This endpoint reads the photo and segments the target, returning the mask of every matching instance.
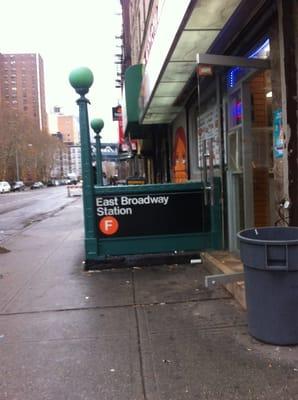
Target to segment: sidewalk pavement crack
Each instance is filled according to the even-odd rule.
[[[144,400],[148,400],[147,394],[146,393],[146,389],[144,371],[144,362],[143,358],[142,347],[140,331],[140,324],[137,306],[136,303],[136,296],[135,279],[134,270],[132,269],[131,271],[132,281],[133,299],[135,316],[137,333],[137,342],[139,359],[140,371],[141,378],[142,388],[144,399]]]
[[[0,311],[0,316],[8,316],[37,314],[59,312],[69,312],[73,311],[94,310],[106,310],[111,309],[132,308],[155,307],[159,306],[164,307],[168,305],[172,305],[187,304],[203,302],[207,301],[228,300],[231,298],[229,297],[218,297],[216,298],[200,299],[196,299],[176,301],[161,302],[145,303],[133,303],[114,305],[93,306],[83,307],[62,308],[30,311],[10,312],[5,313],[4,311]],[[26,281],[26,285],[28,284],[30,280]],[[9,304],[7,302],[4,308]],[[20,290],[21,290],[25,287],[23,286]],[[18,294],[17,292],[13,298]]]

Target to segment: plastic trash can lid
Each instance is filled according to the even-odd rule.
[[[237,236],[241,241],[258,243],[263,243],[265,242],[271,244],[298,244],[298,227],[281,227],[272,226],[268,227],[259,227],[247,229],[241,231],[237,233]]]

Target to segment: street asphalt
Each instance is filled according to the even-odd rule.
[[[277,347],[259,342],[248,334],[245,313],[225,289],[219,288],[212,290],[204,288],[204,276],[209,273],[207,264],[176,265],[164,265],[149,267],[118,268],[94,272],[84,271],[83,227],[81,198],[61,210],[30,226],[4,243],[0,258],[0,400],[237,400],[294,400],[298,399],[298,346]]]

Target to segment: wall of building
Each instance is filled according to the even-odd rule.
[[[131,53],[131,63],[132,65],[141,63],[146,65],[155,36],[159,22],[160,14],[165,0],[131,0],[129,3],[129,20],[126,16],[126,20],[130,25],[130,37],[125,46],[130,45]],[[124,3],[124,15],[126,6],[128,1],[122,0],[122,6]],[[128,34],[124,26],[124,30],[126,38]]]
[[[3,58],[4,60],[3,54],[0,53],[0,77],[3,77],[4,73],[3,69],[4,67]],[[2,106],[4,100],[3,93],[3,86],[4,85],[0,84],[0,106]],[[4,79],[2,78],[1,78],[2,80]]]
[[[134,0],[130,2],[129,14],[130,22],[130,29],[131,59],[132,65],[142,63],[146,63],[155,34],[158,22],[158,14],[159,6],[162,1],[160,0]]]

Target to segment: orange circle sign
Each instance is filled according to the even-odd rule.
[[[111,216],[106,216],[102,218],[99,223],[99,228],[102,233],[106,235],[111,235],[115,234],[118,230],[119,228],[119,224],[116,218],[115,218]]]

